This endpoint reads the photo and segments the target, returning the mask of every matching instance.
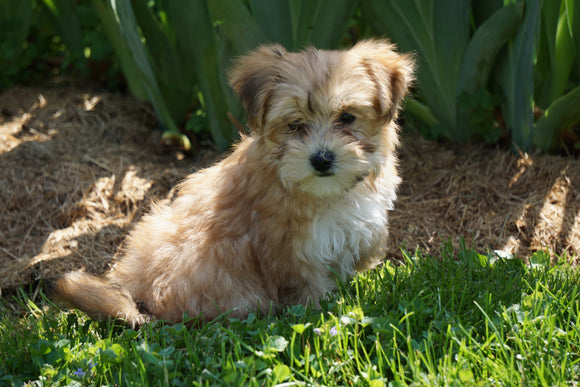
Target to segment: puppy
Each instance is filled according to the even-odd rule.
[[[411,56],[397,54],[390,42],[368,39],[345,51],[327,51],[310,48],[298,53],[290,53],[278,45],[264,46],[237,61],[230,74],[230,83],[246,110],[251,134],[242,138],[228,157],[214,166],[191,175],[180,185],[178,197],[168,206],[157,206],[137,224],[128,239],[123,258],[104,276],[94,276],[82,271],[68,273],[51,284],[54,299],[83,310],[95,318],[116,317],[136,326],[152,318],[180,322],[184,314],[209,320],[229,311],[233,317],[242,318],[252,311],[268,312],[271,308],[291,304],[317,303],[321,296],[335,289],[337,279],[345,280],[356,272],[375,267],[382,259],[387,238],[387,210],[392,210],[398,183],[396,149],[398,141],[397,113],[412,80],[413,62]]]

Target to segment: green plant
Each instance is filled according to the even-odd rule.
[[[211,1],[195,0],[184,3],[162,0],[149,4],[143,1],[115,0],[92,0],[116,52],[133,93],[152,102],[165,129],[164,138],[179,140],[187,149],[190,143],[177,127],[182,123],[188,112],[200,110],[194,105],[200,104],[205,114],[191,116],[196,122],[184,123],[185,128],[199,128],[199,118],[203,116],[203,122],[207,122],[213,141],[221,151],[228,145],[234,136],[233,126],[227,115],[237,116],[240,110],[228,87],[224,75],[232,57],[243,53],[266,41],[280,41],[290,49],[299,48],[310,42],[322,47],[336,46],[346,27],[341,23],[351,16],[357,3],[343,0],[336,4],[328,0],[306,1],[284,1],[276,2],[251,0],[248,7],[240,0],[215,0]],[[216,20],[217,28],[212,21]]]
[[[33,0],[2,0],[0,6],[0,90],[10,85],[19,72],[31,62],[32,58],[26,54],[27,44],[27,39],[33,16]]]
[[[227,37],[238,52],[242,53],[264,42],[273,42],[280,43],[289,50],[298,50],[309,44],[322,48],[328,49],[337,47],[347,28],[347,22],[352,18],[358,2],[346,0],[302,0],[284,1],[250,0],[247,8],[242,0],[220,0],[207,2],[214,17],[221,23]]]
[[[62,40],[71,56],[70,61],[79,63],[79,65],[85,72],[87,71],[84,53],[83,35],[81,32],[81,28],[76,10],[76,5],[74,0],[41,0],[44,5],[48,10],[48,16],[56,33]]]
[[[446,138],[458,142],[482,139],[495,143],[503,132],[493,123],[495,106],[500,105],[505,126],[515,148],[526,151],[533,146],[544,151],[555,151],[560,134],[580,121],[580,90],[573,69],[574,63],[579,64],[580,38],[580,7],[572,0],[551,1],[529,0],[501,0],[487,1],[449,0],[436,2],[414,0],[409,2],[361,0],[363,16],[373,24],[375,31],[389,35],[402,49],[416,51],[419,63],[417,99],[407,100],[407,111],[428,126],[428,136]],[[535,122],[534,111],[539,107],[544,113]],[[501,90],[500,98],[490,90]]]
[[[116,66],[109,43],[101,28],[100,23],[91,5],[90,0],[36,0],[24,1],[2,0],[0,4],[0,88],[4,88],[16,83],[41,82],[53,75],[64,74],[84,77],[82,78],[110,76],[109,85],[114,85],[113,80],[118,79],[118,72],[112,71]]]
[[[520,150],[525,151],[529,150],[531,146],[534,126],[533,103],[533,92],[534,88],[533,73],[535,40],[539,26],[539,19],[540,5],[539,0],[504,0],[505,6],[516,5],[523,7],[523,18],[516,35],[509,43],[502,53],[498,65],[497,82],[503,91],[504,101],[502,105],[503,118],[507,129],[511,134],[512,144]]]
[[[536,123],[533,138],[534,145],[538,148],[547,151],[552,151],[558,146],[558,139],[561,133],[569,129],[575,124],[580,122],[580,89],[578,85],[580,73],[580,5],[572,0],[562,0],[543,3],[541,12],[542,24],[537,55],[535,71],[535,101],[537,106],[544,111]],[[573,73],[574,62],[577,66],[577,73],[575,79]]]
[[[502,7],[496,10],[472,31],[471,14],[471,1],[466,0],[428,1],[420,1],[416,0],[403,2],[392,0],[385,1],[361,0],[363,14],[372,24],[377,32],[387,34],[403,50],[416,52],[419,64],[417,85],[419,100],[408,100],[407,110],[429,125],[432,136],[442,136],[458,142],[464,142],[478,138],[482,130],[472,125],[480,120],[473,117],[478,108],[473,106],[473,100],[487,94],[488,81],[500,49],[515,36],[522,19],[523,4],[513,4]],[[487,122],[492,121],[491,111]]]
[[[205,2],[198,0],[180,4],[170,1],[160,1],[151,6],[143,1],[130,2],[129,0],[93,0],[94,5],[101,18],[104,27],[120,60],[123,71],[127,77],[130,89],[137,96],[151,101],[165,130],[164,138],[178,140],[187,150],[190,146],[189,141],[179,130],[177,124],[183,121],[187,113],[198,99],[198,89],[203,96],[202,104],[208,118],[209,130],[217,147],[223,150],[229,143],[233,136],[232,126],[227,117],[228,107],[224,102],[232,99],[226,98],[222,80],[217,38]]]
[[[580,122],[580,87],[577,79],[573,79],[573,63],[580,63],[580,7],[569,0],[542,2],[538,0],[525,0],[526,14],[521,27],[513,43],[508,46],[506,58],[502,63],[499,72],[499,79],[506,98],[502,110],[506,124],[512,133],[512,140],[519,149],[528,150],[532,144],[537,148],[546,151],[556,151],[560,134]],[[534,122],[534,108],[543,111],[540,117]]]

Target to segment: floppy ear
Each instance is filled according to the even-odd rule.
[[[380,116],[386,120],[390,120],[397,117],[399,107],[414,79],[413,75],[415,64],[412,54],[398,54],[395,50],[395,46],[385,40],[366,40],[355,45],[351,50],[362,58],[362,63],[368,75],[376,87],[375,106]]]
[[[280,60],[287,52],[282,46],[277,45],[262,46],[245,56],[238,59],[229,73],[229,77],[230,85],[238,96],[242,105],[246,110],[249,125],[252,130],[260,131],[263,127],[273,86],[276,80],[277,74],[277,64]]]

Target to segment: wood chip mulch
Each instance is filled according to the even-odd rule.
[[[159,144],[158,124],[150,107],[130,97],[66,86],[44,88],[16,87],[0,93],[0,291],[53,276],[57,273],[83,267],[95,272],[103,272],[114,260],[130,227],[149,206],[152,200],[171,200],[174,185],[183,177],[202,166],[206,166],[219,156],[209,150],[191,159],[175,149],[167,149]],[[580,160],[555,156],[521,155],[484,146],[446,146],[406,133],[400,153],[400,169],[403,180],[395,210],[391,214],[389,258],[401,258],[400,246],[436,255],[443,243],[450,242],[457,245],[463,237],[466,245],[484,253],[490,250],[500,250],[525,258],[534,251],[546,249],[555,256],[567,255],[569,259],[580,252]]]

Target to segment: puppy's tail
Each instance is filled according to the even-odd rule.
[[[48,293],[50,298],[57,303],[67,307],[72,307],[80,309],[84,311],[94,318],[99,319],[103,319],[110,317],[121,319],[126,321],[133,327],[140,325],[149,320],[149,316],[140,312],[136,304],[128,290],[119,285],[112,282],[105,276],[100,277],[89,274],[83,271],[77,271],[68,273],[53,281],[47,283]]]

